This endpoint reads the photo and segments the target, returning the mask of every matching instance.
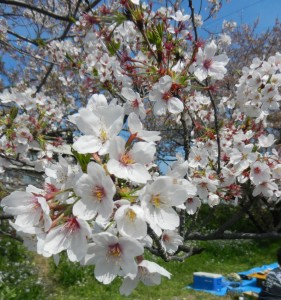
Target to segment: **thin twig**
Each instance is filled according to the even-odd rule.
[[[221,153],[220,139],[219,132],[218,115],[217,108],[214,99],[214,97],[210,89],[208,89],[208,94],[210,98],[214,113],[215,128],[216,134],[216,138],[218,150],[217,161],[217,171],[216,169],[217,174],[220,174],[221,169],[221,165],[220,161]],[[206,80],[208,86],[208,82],[206,78]]]
[[[148,233],[149,235],[153,240],[156,245],[157,249],[157,255],[161,257],[165,262],[169,261],[169,258],[167,253],[165,249],[160,241],[160,239],[154,231],[148,226]]]
[[[20,242],[23,242],[23,240],[19,237],[15,235],[11,234],[7,232],[5,232],[1,230],[0,231],[0,235],[1,235],[11,238]]]
[[[32,40],[29,39],[23,36],[19,35],[19,34],[14,32],[10,30],[7,30],[7,33],[16,37],[21,40],[25,41],[36,46],[38,46],[38,43],[36,41]]]
[[[189,6],[191,13],[191,18],[194,34],[195,42],[199,41],[198,40],[198,36],[197,29],[195,22],[195,15],[194,11],[193,2],[192,0],[189,0]]]
[[[39,13],[50,17],[55,19],[68,22],[73,20],[73,17],[69,16],[63,16],[56,14],[52,12],[36,6],[23,2],[19,1],[5,0],[0,0],[0,3],[14,6],[26,8],[32,10],[30,11],[35,11]]]
[[[0,44],[1,44],[12,49],[13,50],[14,50],[19,53],[30,56],[31,57],[35,59],[49,64],[53,64],[58,65],[58,64],[47,60],[42,58],[38,56],[36,56],[22,49],[20,49],[2,40],[0,40]]]
[[[218,235],[213,232],[207,235],[202,234],[198,232],[196,232],[189,235],[188,236],[186,240],[194,240],[192,241],[199,240],[203,241],[212,240],[224,240],[245,239],[280,239],[281,237],[281,233],[274,232],[260,233],[222,233]]]
[[[46,82],[54,67],[54,66],[53,62],[49,67],[46,73],[36,90],[35,94],[36,94],[41,91],[42,88]],[[64,39],[67,35],[73,23],[71,20],[66,27],[61,37],[61,39]],[[77,3],[74,13],[74,17],[75,17],[77,13],[82,0],[79,0]]]

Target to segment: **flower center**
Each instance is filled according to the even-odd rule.
[[[255,175],[256,174],[260,174],[261,173],[261,169],[259,167],[255,167],[254,170]]]
[[[135,162],[132,157],[131,157],[129,153],[126,153],[122,155],[121,156],[119,160],[123,165],[127,165],[132,164]]]
[[[95,188],[94,186],[93,194],[95,198],[96,196],[96,199],[100,202],[102,201],[106,194],[104,188],[102,187],[96,186]]]
[[[140,277],[146,278],[149,274],[149,271],[147,270],[148,269],[142,266],[138,266],[138,270],[140,275]]]
[[[171,93],[169,92],[165,92],[162,96],[162,100],[165,100],[163,101],[168,102],[171,97]]]
[[[158,208],[159,208],[161,203],[161,199],[159,194],[155,195],[154,194],[151,198],[151,201],[152,205]]]
[[[138,108],[139,107],[139,103],[137,99],[135,99],[132,103],[132,107],[134,108]]]
[[[134,221],[136,217],[136,213],[131,209],[128,209],[127,214],[126,212],[126,216],[130,221]]]
[[[202,188],[207,188],[208,185],[207,182],[201,182],[200,185]]]
[[[204,68],[208,70],[211,66],[212,64],[212,60],[210,59],[206,59],[205,61],[204,59],[203,66]]]
[[[108,139],[107,132],[103,129],[101,129],[100,132],[100,138],[102,141],[103,142],[107,141]]]
[[[162,238],[164,242],[170,242],[170,236],[166,234],[164,234]]]
[[[36,210],[41,207],[40,203],[39,203],[37,198],[35,196],[33,199],[33,209]]]
[[[72,217],[68,219],[67,224],[66,222],[64,226],[69,232],[73,232],[79,229],[80,227],[80,226],[76,218],[77,217]]]
[[[118,244],[120,243],[115,243],[117,244],[111,245],[108,247],[108,255],[111,256],[116,257],[120,257],[122,254],[122,250],[120,245]]]

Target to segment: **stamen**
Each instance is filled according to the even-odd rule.
[[[103,129],[101,129],[100,132],[100,138],[102,141],[103,142],[107,141],[108,139],[107,132]]]
[[[204,68],[208,70],[211,66],[212,64],[212,60],[211,59],[207,59],[205,60],[204,60],[203,64]]]
[[[152,205],[153,205],[158,208],[159,208],[161,203],[161,199],[159,194],[155,195],[154,194],[151,198],[151,201]]]
[[[126,212],[126,216],[130,221],[134,221],[136,217],[136,213],[131,209],[128,209],[127,214]]]
[[[93,191],[93,196],[97,198],[97,200],[101,202],[106,195],[105,191],[103,187],[96,186]]]
[[[123,165],[127,165],[132,164],[135,162],[132,158],[129,153],[126,153],[122,155],[121,156],[119,160]]]
[[[108,247],[108,256],[119,257],[122,255],[122,250],[120,245],[119,244],[118,242],[117,244],[111,245]]]

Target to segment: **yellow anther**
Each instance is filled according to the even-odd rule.
[[[107,132],[103,129],[101,129],[100,132],[100,139],[104,142],[108,140]]]
[[[133,164],[135,162],[132,157],[131,157],[129,153],[126,153],[122,155],[119,160],[122,164],[126,165]]]
[[[93,194],[97,199],[98,201],[102,201],[105,196],[105,191],[103,187],[98,187],[97,185],[94,189]]]
[[[161,203],[161,199],[159,194],[155,195],[154,194],[151,198],[151,201],[152,205],[153,205],[158,208],[159,208]]]
[[[108,254],[109,256],[120,257],[122,253],[122,251],[120,246],[118,243],[110,246],[109,245]]]
[[[131,209],[128,209],[127,214],[126,212],[126,216],[131,220],[129,221],[134,221],[136,217],[136,213]]]

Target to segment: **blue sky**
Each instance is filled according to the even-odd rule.
[[[216,19],[210,19],[203,25],[207,28],[211,28],[214,32],[219,32],[221,28],[221,25],[224,19],[236,21],[239,24],[243,23],[252,24],[257,18],[261,19],[258,27],[258,31],[261,32],[265,31],[268,28],[273,26],[277,17],[281,21],[281,0],[231,0],[230,3],[226,3],[225,2]],[[194,0],[194,3],[200,1],[198,0]]]

